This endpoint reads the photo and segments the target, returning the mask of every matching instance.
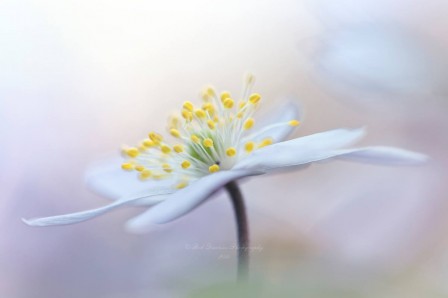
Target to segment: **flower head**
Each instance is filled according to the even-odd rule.
[[[257,150],[273,143],[273,138],[265,134],[279,127],[294,127],[299,125],[299,121],[293,118],[268,125],[261,130],[254,132],[255,119],[255,113],[261,103],[261,94],[251,92],[254,81],[253,75],[248,75],[242,94],[239,101],[234,100],[229,92],[222,92],[219,96],[212,86],[207,88],[202,93],[202,105],[195,106],[191,101],[184,102],[179,113],[170,117],[168,123],[168,132],[175,140],[174,144],[165,140],[164,136],[156,132],[150,132],[147,139],[143,140],[138,146],[123,149],[123,154],[126,160],[120,165],[124,171],[136,171],[140,180],[157,179],[170,179],[176,183],[172,187],[179,189],[186,187],[191,182],[207,175],[226,170],[230,170],[240,161]]]
[[[255,113],[261,101],[261,95],[251,92],[254,81],[253,76],[248,76],[240,100],[236,101],[227,91],[218,95],[213,88],[207,88],[202,94],[202,104],[197,106],[188,101],[184,103],[179,114],[170,118],[168,132],[177,142],[168,142],[160,133],[152,132],[137,146],[123,149],[124,162],[109,165],[96,170],[88,178],[89,185],[95,190],[105,196],[115,199],[113,203],[96,209],[69,214],[36,219],[24,220],[28,224],[34,226],[43,226],[73,224],[93,218],[121,206],[137,204],[153,207],[128,222],[127,226],[130,231],[139,232],[145,231],[149,226],[174,220],[193,210],[227,183],[245,177],[264,174],[279,168],[305,166],[315,162],[335,159],[398,165],[418,164],[428,159],[425,155],[393,147],[377,147],[347,148],[364,135],[364,129],[338,129],[289,140],[283,141],[298,124],[296,106],[290,102],[283,105],[262,125],[257,125]],[[127,172],[137,173],[136,177]]]

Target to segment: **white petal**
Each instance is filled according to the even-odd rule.
[[[284,103],[277,107],[274,111],[270,113],[265,117],[258,123],[254,126],[253,133],[256,134],[260,130],[267,126],[278,123],[287,122],[291,120],[297,120],[299,117],[299,109],[296,103],[289,101]],[[262,133],[252,140],[257,142],[262,140],[268,137],[272,138],[274,142],[278,142],[282,141],[288,137],[288,136],[295,128],[288,125],[285,125],[273,128],[268,131]]]
[[[131,204],[141,200],[147,199],[150,196],[154,205],[164,200],[166,196],[162,196],[174,192],[174,189],[165,189],[161,190],[159,189],[142,195],[125,198],[116,201],[108,205],[98,208],[74,213],[62,215],[48,217],[42,218],[26,219],[22,219],[27,225],[34,226],[41,226],[64,225],[73,224],[88,220],[106,213],[112,210],[122,206]]]
[[[367,162],[380,164],[399,165],[409,165],[420,164],[428,160],[428,156],[423,154],[410,151],[398,148],[378,146],[379,147],[370,147],[342,150],[337,153],[337,159],[351,160],[361,162]]]
[[[246,158],[237,164],[233,169],[249,169],[262,171],[281,167],[306,164],[312,162],[329,158],[334,156],[336,150],[350,145],[359,140],[364,134],[364,129],[355,129],[351,130],[345,129],[337,129],[291,140],[271,145],[255,151]]]
[[[178,218],[193,210],[223,186],[229,182],[243,177],[261,174],[253,171],[239,170],[241,171],[224,171],[215,173],[202,178],[185,188],[178,191],[172,195],[165,201],[157,205],[140,215],[127,222],[127,229],[132,232],[139,233],[146,231],[153,224],[159,224],[169,222]]]
[[[117,158],[99,162],[88,169],[85,178],[87,186],[93,191],[99,195],[114,200],[135,195],[153,189],[168,188],[176,183],[170,179],[156,180],[158,181],[150,180],[143,181],[138,178],[138,173],[134,171],[132,172],[122,170],[121,167],[122,159]]]

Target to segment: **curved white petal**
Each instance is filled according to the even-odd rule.
[[[149,202],[148,198],[151,197],[152,204],[156,204],[164,200],[166,196],[162,196],[172,193],[176,190],[170,189],[159,189],[139,196],[135,196],[121,199],[114,202],[108,205],[98,208],[74,213],[54,216],[42,218],[26,219],[21,220],[28,225],[33,226],[41,226],[64,225],[73,224],[88,220],[106,213],[112,210],[122,206],[131,204],[139,201],[140,200],[146,200],[148,204]]]
[[[292,101],[287,101],[279,106],[272,112],[271,112],[258,123],[255,126],[253,130],[257,136],[252,140],[257,142],[262,140],[268,137],[272,138],[274,142],[278,142],[282,141],[288,137],[288,136],[295,128],[288,125],[279,126],[271,129],[258,135],[256,131],[260,131],[264,128],[270,125],[278,123],[287,122],[291,120],[297,120],[299,117],[299,109],[296,103]]]
[[[212,174],[198,180],[189,186],[176,192],[165,201],[155,206],[136,217],[128,221],[127,225],[127,229],[132,232],[137,233],[145,232],[150,228],[152,224],[160,224],[172,221],[180,217],[193,210],[223,186],[229,182],[243,177],[261,174],[253,171],[241,170],[237,171],[224,171]]]
[[[91,166],[86,172],[85,179],[87,186],[93,191],[99,195],[107,198],[116,200],[125,197],[133,196],[140,193],[153,189],[168,188],[176,183],[173,179],[154,180],[149,180],[143,181],[138,179],[138,175],[135,171],[131,172],[125,171],[121,169],[121,164],[123,160],[118,158],[114,158],[97,163]]]
[[[368,147],[342,150],[337,153],[335,152],[337,158],[339,159],[356,161],[361,162],[367,162],[380,164],[397,165],[411,165],[420,164],[427,161],[429,157],[423,154],[402,149],[392,147],[376,146],[374,147]]]
[[[233,169],[246,169],[263,171],[280,167],[299,165],[329,158],[334,156],[336,150],[350,145],[359,140],[364,134],[364,129],[339,129],[315,134],[275,144],[266,147],[255,151],[246,158],[237,164]]]

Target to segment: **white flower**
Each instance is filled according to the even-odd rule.
[[[218,96],[213,88],[207,88],[202,95],[204,103],[199,109],[190,102],[185,102],[180,115],[172,117],[169,122],[169,133],[179,141],[174,145],[169,145],[160,134],[153,132],[149,133],[149,138],[142,141],[139,146],[123,149],[125,161],[121,166],[113,164],[93,171],[88,178],[89,185],[102,195],[116,200],[112,203],[100,208],[70,214],[26,220],[24,222],[32,226],[46,226],[71,224],[81,222],[103,214],[121,206],[139,204],[153,207],[127,222],[127,229],[134,232],[142,232],[152,225],[169,222],[182,216],[191,211],[229,182],[246,177],[265,174],[279,168],[294,167],[301,168],[314,162],[338,159],[400,165],[421,163],[427,159],[425,155],[392,147],[380,147],[346,148],[364,136],[364,129],[337,129],[287,141],[283,141],[299,123],[296,119],[298,110],[294,104],[287,103],[280,107],[265,124],[256,129],[255,121],[253,117],[261,99],[260,95],[251,91],[254,80],[253,76],[248,76],[240,101],[236,103],[227,91]]]

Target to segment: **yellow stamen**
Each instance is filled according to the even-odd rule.
[[[197,144],[200,143],[200,138],[197,136],[193,134],[192,136],[191,134],[191,140],[195,143]]]
[[[212,88],[211,86],[207,88],[206,91],[207,95],[211,97],[215,97],[216,95],[216,93],[213,87]]]
[[[215,122],[212,120],[207,120],[207,124],[210,129],[215,129]]]
[[[185,109],[183,110],[182,110],[181,114],[184,119],[188,121],[192,121],[193,117],[193,114],[189,111]]]
[[[244,112],[238,112],[236,116],[237,116],[238,120],[239,119],[243,118],[244,114]]]
[[[203,145],[208,148],[213,147],[213,140],[209,138],[206,138],[205,140],[204,138]]]
[[[259,148],[263,148],[264,147],[272,144],[273,142],[272,138],[267,138],[263,140],[262,141],[258,146]]]
[[[239,109],[241,109],[245,107],[246,103],[245,101],[240,101],[239,104]]]
[[[203,100],[203,101],[208,102],[210,101],[210,96],[208,95],[206,91],[203,91],[201,95],[201,96]]]
[[[183,105],[183,108],[189,111],[189,112],[193,112],[194,108],[194,107],[193,103],[189,101],[185,101]]]
[[[209,167],[209,171],[210,173],[214,173],[220,170],[220,169],[219,165],[215,164]]]
[[[226,98],[225,100],[224,98],[223,104],[225,108],[230,109],[232,108],[234,104],[234,100],[230,98]]]
[[[159,144],[163,141],[163,137],[159,134],[154,132],[150,132],[152,133],[149,133],[149,137],[155,144]]]
[[[255,122],[256,121],[252,118],[249,118],[244,122],[243,127],[245,130],[248,130],[252,128]]]
[[[174,144],[173,148],[176,153],[180,153],[184,151],[183,146],[179,144],[175,145]]]
[[[170,116],[168,123],[169,121],[169,127],[172,128],[178,128],[179,122],[179,117],[178,117],[174,115]]]
[[[165,172],[170,173],[173,171],[170,165],[168,164],[162,164],[162,167]]]
[[[203,110],[208,112],[211,115],[213,115],[215,111],[215,107],[212,103],[206,102],[208,103],[204,103],[202,107]]]
[[[147,147],[147,148],[155,146],[155,144],[152,140],[148,139],[145,139],[142,144],[143,144],[143,146]]]
[[[129,148],[125,150],[125,153],[130,157],[134,158],[138,156],[140,152],[139,151],[137,148],[131,147],[133,148]]]
[[[166,154],[169,154],[171,152],[171,148],[170,147],[166,145],[162,145],[161,147],[161,151]]]
[[[183,169],[188,169],[191,165],[191,163],[187,160],[186,160],[182,162],[181,165]]]
[[[254,150],[255,144],[254,142],[250,141],[246,143],[245,146],[245,151],[248,153],[252,152]]]
[[[288,123],[288,125],[295,127],[293,126],[297,126],[301,123],[297,120],[290,120]]]
[[[249,99],[250,103],[255,104],[259,102],[261,98],[260,94],[256,93],[255,93],[253,94],[249,97]]]
[[[203,119],[204,118],[207,116],[205,111],[200,109],[196,109],[195,111],[195,115],[199,118]]]
[[[179,183],[175,186],[176,188],[177,189],[181,189],[186,187],[187,185],[188,187],[188,183],[187,181],[183,181]]]
[[[230,98],[231,96],[229,92],[222,92],[221,95],[221,100],[223,103],[226,98]]]
[[[179,138],[181,135],[179,131],[180,130],[178,130],[174,128],[170,129],[170,134],[174,137]]]
[[[125,170],[129,171],[134,169],[134,165],[130,163],[122,163],[121,167],[124,171]]]
[[[183,146],[178,144],[179,145],[174,145],[173,148],[176,153],[180,153],[184,151],[184,147]]]
[[[144,171],[145,169],[145,167],[141,165],[137,165],[135,166],[135,170],[136,170],[140,172]]]
[[[226,150],[226,155],[230,157],[231,157],[235,156],[237,152],[235,148],[233,147],[231,147]]]
[[[140,174],[140,176],[139,174],[140,179],[144,179],[142,180],[150,178],[152,173],[150,172],[152,171],[147,170],[143,170]]]

